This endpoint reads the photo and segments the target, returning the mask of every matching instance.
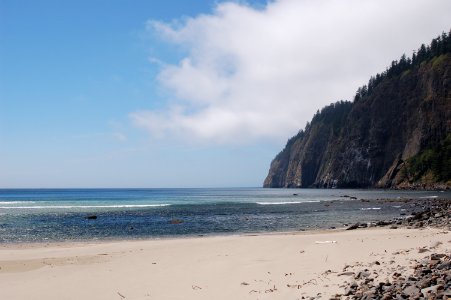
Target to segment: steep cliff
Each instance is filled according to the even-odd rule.
[[[449,36],[444,35],[445,48],[432,53],[429,45],[421,58],[406,59],[404,55],[399,62],[395,62],[390,69],[370,80],[369,85],[359,89],[353,102],[338,102],[324,108],[316,114],[306,128],[290,139],[285,147],[271,163],[269,173],[264,182],[264,187],[395,187],[419,187],[430,188],[438,184],[445,187],[451,187],[451,55],[449,45]]]

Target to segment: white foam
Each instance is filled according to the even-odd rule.
[[[434,199],[439,197],[437,196],[427,196],[423,197],[419,197],[422,199],[430,199],[428,198]]]
[[[32,204],[36,202],[34,201],[0,201],[0,205],[18,204],[22,204],[26,203],[27,204]]]
[[[359,210],[379,210],[382,208],[378,207],[372,207],[368,208],[362,208]]]
[[[58,205],[50,206],[0,206],[0,209],[55,209],[64,209],[85,208],[135,208],[156,207],[161,207],[170,206],[170,204],[151,204],[135,205],[129,204],[131,205],[74,205],[62,206]]]
[[[255,202],[259,205],[285,205],[294,204],[311,203],[317,203],[321,201],[282,201],[280,202]]]

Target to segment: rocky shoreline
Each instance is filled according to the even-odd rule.
[[[426,191],[447,191],[451,189],[451,182],[449,181],[445,183],[408,183],[404,182],[397,185],[389,189],[395,190],[399,190]]]
[[[451,230],[451,199],[404,199],[403,202],[410,204],[410,209],[404,213],[399,217],[388,220],[383,220],[375,222],[363,223],[361,222],[350,225],[346,230],[351,230],[360,228],[375,227],[382,227],[389,226],[393,229],[397,229],[400,226],[404,226],[408,228],[421,228],[429,226],[442,228],[446,228],[447,230]],[[400,199],[379,199],[378,202],[400,202]],[[363,199],[359,201],[365,202],[370,200]]]
[[[364,268],[353,270],[351,266],[346,266],[338,276],[350,276],[350,280],[346,281],[341,287],[344,291],[330,298],[331,300],[346,299],[381,299],[385,300],[392,299],[451,299],[451,247],[445,248],[447,253],[436,253],[437,244],[433,244],[428,247],[420,247],[416,249],[410,249],[404,251],[418,251],[418,253],[428,253],[428,255],[419,260],[410,260],[410,269],[405,267],[375,261]],[[408,201],[412,204],[411,215],[387,221],[382,221],[371,223],[359,223],[349,226],[347,230],[370,227],[384,227],[389,226],[390,229],[396,229],[400,227],[421,229],[425,227],[434,227],[443,229],[445,233],[451,229],[450,219],[451,213],[451,199],[417,199]],[[395,201],[387,199],[382,201]],[[401,253],[393,253],[394,256]],[[382,276],[385,280],[379,280]]]
[[[442,253],[434,253],[425,257],[419,261],[414,261],[414,272],[408,276],[404,275],[406,272],[405,268],[391,268],[391,280],[376,282],[379,273],[368,269],[363,270],[354,276],[355,281],[347,283],[344,293],[330,298],[331,300],[346,299],[381,299],[385,300],[394,299],[450,299],[451,295],[451,255]],[[429,251],[429,249],[421,248]]]

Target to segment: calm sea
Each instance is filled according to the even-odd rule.
[[[407,215],[414,209],[411,204],[402,200],[413,198],[451,198],[451,192],[386,191],[380,190],[294,189],[232,188],[225,189],[0,189],[0,243],[60,241],[108,240],[153,238],[179,236],[214,235],[305,230],[335,227],[339,228],[354,222],[388,219]],[[399,199],[395,202],[383,202],[376,199]]]

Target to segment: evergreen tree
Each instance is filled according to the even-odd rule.
[[[354,97],[354,101],[359,101],[369,95],[371,95],[375,87],[381,83],[385,78],[389,78],[401,75],[402,73],[411,68],[420,66],[422,62],[427,61],[435,57],[451,52],[451,30],[448,34],[444,32],[436,38],[432,40],[430,45],[422,44],[418,50],[413,52],[411,58],[403,54],[398,61],[396,60],[392,61],[390,66],[382,73],[370,78],[368,84],[358,88]]]

